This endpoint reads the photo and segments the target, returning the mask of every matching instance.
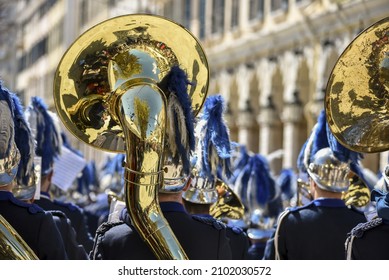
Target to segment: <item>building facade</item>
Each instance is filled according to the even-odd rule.
[[[16,61],[13,75],[6,75],[10,82],[28,105],[31,96],[42,96],[50,106],[54,107],[52,95],[54,74],[62,55],[79,34],[99,22],[117,15],[132,13],[151,13],[165,16],[182,24],[200,39],[207,53],[211,73],[209,94],[221,93],[228,102],[227,120],[233,140],[244,145],[253,152],[268,156],[273,171],[276,175],[283,168],[296,168],[297,156],[312,128],[320,111],[325,106],[323,101],[327,82],[333,66],[344,49],[360,31],[389,14],[389,4],[384,0],[226,0],[49,0],[24,0],[15,2],[17,14],[14,54],[12,60]],[[364,165],[375,172],[382,171],[388,160],[388,152],[378,154],[368,154],[364,160]],[[71,142],[90,159],[101,160],[104,154],[79,142],[74,138]]]

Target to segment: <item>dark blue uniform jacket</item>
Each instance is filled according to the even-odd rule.
[[[52,214],[44,211],[39,207],[33,204],[29,204],[16,199],[11,192],[5,191],[0,191],[0,214],[5,218],[24,240],[40,259],[45,260],[63,260],[67,258],[62,239],[59,231],[54,222]]]
[[[189,259],[205,260],[210,259],[231,259],[231,251],[225,225],[212,219],[197,220],[187,213],[182,204],[174,202],[161,202],[160,205],[164,216],[168,222],[174,233],[187,255]],[[136,231],[129,220],[127,212],[124,211],[123,221],[116,223],[103,223],[96,232],[94,247],[90,255],[90,259],[114,259],[118,260],[131,259],[135,260],[156,259],[152,252]]]
[[[353,208],[348,208],[341,199],[337,199],[319,198],[304,206],[288,210],[289,211],[284,218],[278,221],[279,225],[272,237],[268,240],[264,255],[264,259],[275,259],[274,237],[278,229],[278,251],[281,259],[308,260],[337,260],[346,259],[345,244],[348,234],[354,226],[367,221],[363,213]]]

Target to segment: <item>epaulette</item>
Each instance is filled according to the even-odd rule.
[[[354,227],[351,232],[350,235],[356,237],[356,238],[360,238],[363,236],[364,232],[376,227],[382,224],[382,219],[380,218],[376,218],[366,223],[361,223]]]
[[[230,230],[237,235],[239,235],[243,233],[244,232],[242,228],[234,226],[227,226],[228,229],[232,229]]]
[[[109,230],[110,229],[116,226],[124,224],[124,222],[122,221],[118,221],[116,222],[105,222],[100,225],[96,231],[96,236],[102,234],[103,234]]]
[[[53,203],[67,208],[71,211],[73,212],[79,210],[81,210],[79,209],[81,208],[76,205],[72,203],[63,202],[58,200],[54,200]]]
[[[27,203],[13,197],[10,200],[12,203],[18,206],[25,208],[29,211],[29,213],[33,214],[40,213],[44,213],[44,211],[41,207],[37,206],[39,205]]]
[[[226,229],[227,227],[225,224],[211,217],[206,217],[194,215],[192,215],[192,218],[197,221],[201,222],[208,225],[212,226],[218,230]]]

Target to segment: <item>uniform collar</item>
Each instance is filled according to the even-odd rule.
[[[183,205],[183,204],[176,202],[160,202],[160,205],[162,212],[181,212],[186,213],[186,211]]]
[[[344,201],[340,199],[330,198],[319,198],[315,200],[314,199],[313,203],[315,206],[328,207],[335,207],[333,208],[340,207],[346,207],[346,205]]]
[[[14,198],[14,194],[13,196],[12,192],[8,191],[0,191],[0,201],[4,201],[9,200]]]

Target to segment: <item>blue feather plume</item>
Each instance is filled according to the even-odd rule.
[[[250,157],[248,164],[243,168],[243,169],[236,182],[237,194],[241,197],[242,201],[249,209],[253,210],[259,207],[265,207],[268,202],[275,198],[276,194],[275,182],[271,174],[270,168],[266,158],[259,154]]]
[[[185,173],[189,174],[191,169],[190,158],[191,153],[195,148],[194,125],[194,116],[191,104],[191,99],[188,93],[188,85],[191,84],[188,80],[186,73],[179,66],[173,66],[165,78],[167,91],[168,109],[168,129],[167,136],[172,157],[173,163],[178,164],[182,161],[183,169]]]
[[[295,180],[295,176],[293,170],[294,169],[283,169],[277,179],[277,183],[281,190],[282,195],[283,194],[289,199],[293,197],[294,193],[292,186],[292,185]]]
[[[200,160],[198,162],[198,169],[200,173],[200,176],[204,176],[213,180],[217,173],[218,169],[222,170],[227,179],[231,177],[231,164],[232,150],[227,126],[223,118],[223,112],[225,111],[224,100],[221,95],[216,95],[206,98],[201,117],[196,128],[196,135],[198,139],[198,145],[197,154]]]
[[[329,143],[327,137],[327,124],[325,112],[326,111],[322,110],[319,115],[313,133],[313,137],[314,137],[311,150],[310,157],[310,162],[311,162],[315,154],[321,149],[329,147]]]
[[[240,172],[242,172],[243,168],[248,164],[250,157],[249,153],[247,151],[246,147],[243,145],[241,145],[239,149],[239,155],[237,159],[233,162],[233,171],[230,181],[233,184],[235,184]]]
[[[271,175],[269,166],[266,158],[261,155],[257,154],[251,158],[252,162],[252,178],[253,182],[251,186],[250,185],[248,190],[249,194],[255,203],[251,204],[257,204],[260,206],[264,206],[268,202],[275,197],[276,193],[275,186],[275,182]],[[250,192],[251,189],[254,192]]]
[[[305,143],[303,145],[299,153],[297,160],[297,168],[302,172],[307,172],[306,167],[304,161],[305,151],[307,147],[308,142],[308,138]]]
[[[18,148],[21,155],[21,158],[17,175],[18,184],[27,185],[32,172],[33,172],[34,148],[34,140],[29,126],[24,116],[24,111],[19,99],[16,95],[12,95],[12,99],[14,104],[14,113],[15,135],[15,142]]]
[[[37,127],[36,128],[36,134],[35,139],[37,143],[36,151],[36,155],[42,157],[42,174],[45,175],[51,170],[54,160],[60,153],[61,146],[60,143],[60,136],[57,131],[54,122],[52,118],[47,111],[47,107],[44,102],[40,97],[32,97],[30,106],[26,109],[35,113]]]
[[[327,123],[327,134],[329,145],[334,154],[340,161],[345,162],[350,162],[357,163],[363,158],[363,154],[353,151],[343,146],[335,137],[330,130]]]
[[[325,113],[323,109],[318,116],[317,122],[313,128],[311,133],[307,140],[303,145],[298,156],[297,161],[297,165],[298,169],[302,172],[307,172],[307,168],[309,164],[312,160],[314,156],[319,150],[324,148],[329,147],[327,136],[327,125]]]

